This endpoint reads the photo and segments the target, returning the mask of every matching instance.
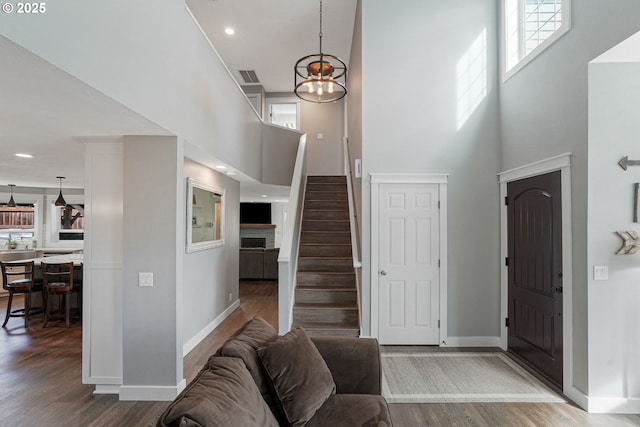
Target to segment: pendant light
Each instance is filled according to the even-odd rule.
[[[13,184],[8,184],[9,188],[10,186],[10,191],[11,195],[9,200],[6,206],[9,207],[16,207],[16,204],[13,197],[13,187],[15,187],[15,185]]]
[[[294,91],[297,96],[303,100],[318,103],[325,103],[337,101],[347,95],[346,80],[347,66],[342,60],[333,55],[323,53],[322,48],[322,0],[320,0],[320,12],[319,53],[308,55],[299,59],[294,66]]]
[[[55,206],[58,207],[65,207],[67,203],[66,202],[63,197],[62,192],[62,180],[66,178],[62,176],[57,176],[56,178],[60,180],[60,190],[59,195],[55,202]]]

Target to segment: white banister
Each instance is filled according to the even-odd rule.
[[[278,269],[279,333],[284,334],[290,330],[292,322],[294,295],[296,280],[295,275],[297,264],[299,239],[304,198],[306,175],[306,133],[300,138],[291,185],[288,207],[285,219],[282,241],[278,258],[279,269]]]
[[[354,177],[351,168],[351,158],[348,145],[348,138],[343,138],[343,145],[345,164],[344,166],[347,183],[349,210],[351,236],[352,248],[353,264],[355,268],[361,268],[360,249],[360,245],[357,220],[356,217],[356,210],[353,189],[353,181]]]
[[[354,175],[351,169],[352,161],[348,144],[348,137],[343,138],[343,149],[344,165],[347,184],[349,209],[351,240],[353,264],[356,274],[356,287],[357,293],[358,311],[360,315],[360,325],[362,325],[361,276],[361,269],[362,265],[360,257],[360,244],[356,214],[356,209],[353,188],[353,183]]]

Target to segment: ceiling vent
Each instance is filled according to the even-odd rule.
[[[254,70],[239,70],[239,72],[245,83],[250,84],[260,83],[260,82]]]

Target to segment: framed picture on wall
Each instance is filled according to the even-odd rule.
[[[221,188],[215,187],[191,178],[187,178],[187,196],[186,201],[187,211],[186,216],[187,220],[186,241],[186,252],[192,252],[224,245],[224,198],[225,190]]]

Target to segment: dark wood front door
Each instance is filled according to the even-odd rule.
[[[562,284],[561,176],[559,171],[507,183],[508,224],[508,349],[531,365],[558,385],[562,385],[563,346],[562,311]]]

